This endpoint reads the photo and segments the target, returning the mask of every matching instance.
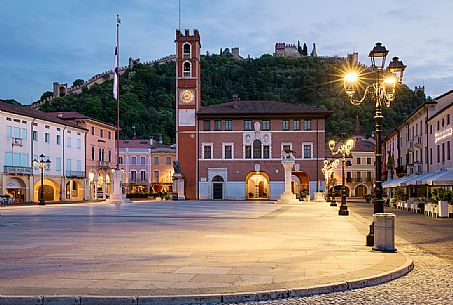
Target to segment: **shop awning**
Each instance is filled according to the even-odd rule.
[[[418,175],[409,175],[411,176],[407,176],[399,178],[386,181],[382,183],[382,186],[383,188],[396,187],[400,186],[407,181],[414,178],[414,177]]]
[[[453,168],[444,168],[442,169],[432,173],[430,173],[425,177],[419,181],[418,180],[417,184],[439,185],[453,185]]]
[[[422,181],[430,175],[430,173],[424,173],[420,174],[417,174],[409,176],[411,178],[401,183],[401,186],[420,185],[421,185],[420,181]]]

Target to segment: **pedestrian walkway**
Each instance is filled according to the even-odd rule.
[[[25,209],[11,207],[3,210],[0,226],[2,236],[0,270],[0,303],[9,295],[33,295],[114,296],[128,296],[133,305],[139,295],[141,304],[154,304],[171,302],[180,303],[192,301],[213,303],[276,298],[339,291],[382,283],[409,272],[412,267],[412,260],[403,253],[381,253],[364,246],[367,224],[354,217],[338,216],[338,209],[325,202],[304,202],[299,205],[277,205],[266,202],[251,202],[170,201],[149,203],[143,202],[119,206],[103,204],[52,205]],[[84,303],[95,304],[102,297],[96,298],[83,297]],[[60,300],[59,304],[67,304]]]

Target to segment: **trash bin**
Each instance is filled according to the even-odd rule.
[[[395,223],[396,215],[392,213],[377,213],[373,214],[374,220],[374,245],[373,250],[385,252],[396,252],[395,243]]]

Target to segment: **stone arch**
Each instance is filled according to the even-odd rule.
[[[256,200],[254,199],[263,200],[268,200],[270,197],[270,180],[269,176],[266,172],[262,171],[252,171],[247,174],[245,179],[246,183],[246,199],[251,200]]]
[[[366,185],[362,184],[360,184],[356,186],[354,190],[354,197],[363,197],[368,193],[368,189]]]
[[[43,186],[44,184],[44,200],[47,201],[55,201],[60,200],[59,196],[60,192],[60,185],[52,179],[47,177],[44,177]],[[38,202],[40,198],[41,184],[41,180],[39,179],[35,182],[33,191],[34,189],[33,201]]]
[[[26,190],[27,186],[23,179],[19,177],[13,177],[9,179],[5,182],[4,188],[5,194],[6,194],[12,197],[10,198],[14,198],[14,202],[22,202],[26,201]]]
[[[308,174],[304,171],[300,170],[296,171],[292,171],[292,176],[294,176],[298,178],[299,182],[299,192],[305,190],[309,191],[309,178]]]
[[[224,199],[224,180],[222,176],[218,175],[217,175],[213,177],[212,182],[212,198],[216,200],[219,200]]]

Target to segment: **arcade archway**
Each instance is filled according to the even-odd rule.
[[[249,200],[268,200],[269,198],[270,187],[269,182],[269,175],[264,172],[250,172],[246,177],[246,198]]]

